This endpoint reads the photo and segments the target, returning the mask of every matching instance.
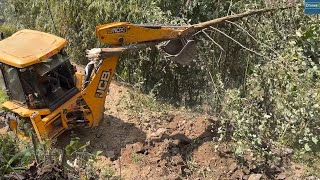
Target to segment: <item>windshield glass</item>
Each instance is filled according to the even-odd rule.
[[[40,76],[44,76],[44,75],[57,67],[68,60],[68,57],[65,55],[61,55],[63,54],[59,53],[44,61],[45,62],[40,63],[35,66],[37,71],[40,75]]]
[[[20,73],[23,86],[26,94],[28,98],[30,108],[49,108],[66,100],[63,98],[75,87],[73,75],[74,75],[73,67],[69,61],[67,56],[61,52],[42,62],[29,67],[20,69]]]
[[[28,105],[29,108],[33,109],[50,108],[59,104],[63,103],[77,91],[74,80],[74,70],[71,64],[66,55],[62,53],[58,53],[51,58],[43,62],[24,68],[17,68],[9,66],[10,65],[3,64],[1,70],[4,78],[2,79],[0,76],[0,102],[1,100],[1,90],[5,90],[9,96],[10,100],[16,101],[22,104]]]

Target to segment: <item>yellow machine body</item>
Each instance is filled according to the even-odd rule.
[[[0,62],[16,67],[21,68],[29,66],[40,62],[47,59],[56,54],[66,45],[67,41],[64,39],[57,36],[46,33],[41,32],[32,30],[22,30],[17,32],[11,36],[1,41],[0,46]]]
[[[25,135],[27,130],[31,129],[32,126],[39,140],[47,138],[51,139],[56,137],[66,130],[72,128],[81,126],[87,128],[98,126],[103,117],[104,111],[104,105],[111,80],[114,75],[119,56],[123,53],[128,53],[156,45],[160,42],[168,41],[164,45],[158,46],[176,62],[182,64],[187,64],[192,61],[193,55],[195,54],[194,41],[192,37],[195,33],[209,27],[225,23],[227,21],[235,21],[247,16],[275,10],[277,9],[261,9],[216,19],[202,23],[189,26],[173,26],[141,25],[133,24],[126,22],[118,22],[102,25],[96,27],[96,35],[99,42],[110,45],[109,48],[100,48],[89,50],[87,56],[91,61],[86,67],[86,74],[79,73],[72,70],[70,62],[63,50],[66,44],[66,40],[51,34],[30,30],[21,30],[6,39],[0,41],[0,68],[2,77],[4,77],[6,90],[10,100],[1,105],[6,111],[6,124],[19,135]],[[4,124],[0,120],[0,127]],[[23,126],[25,124],[30,126]]]
[[[29,108],[26,104],[20,103],[14,100],[10,100],[2,104],[3,108],[13,114],[15,114],[8,119],[11,130],[15,131],[19,134],[23,134],[22,129],[19,124],[23,118],[25,123],[32,127],[39,140],[55,138],[66,130],[74,127],[80,125],[87,128],[98,126],[103,117],[104,111],[104,106],[108,90],[117,65],[119,54],[112,54],[112,55],[100,61],[99,65],[89,77],[90,81],[86,87],[83,87],[84,74],[78,72],[74,74],[74,81],[77,92],[71,97],[63,101],[58,107],[50,108]],[[24,69],[32,67],[47,61],[48,58],[54,57],[63,49],[66,44],[66,40],[56,36],[49,34],[31,30],[23,30],[16,33],[12,36],[0,41],[0,62],[18,70],[23,72]],[[96,34],[100,42],[112,45],[115,47],[121,47],[125,44],[144,42],[161,41],[178,38],[188,27],[173,27],[143,26],[126,23],[112,23],[106,25],[96,26]]]
[[[125,22],[116,22],[111,24],[101,25],[96,27],[96,35],[99,41],[103,43],[115,45],[120,45],[125,44],[145,42],[167,40],[178,38],[181,34],[190,27],[176,26],[162,26],[142,25],[138,25]]]

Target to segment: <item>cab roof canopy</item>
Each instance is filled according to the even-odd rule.
[[[33,30],[29,30],[25,29],[17,32],[11,36],[1,41],[0,42],[0,62],[19,68],[23,68],[40,62],[47,59],[56,54],[66,45],[67,41],[64,39],[54,35]]]

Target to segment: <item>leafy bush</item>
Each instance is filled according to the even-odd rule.
[[[4,35],[4,37],[6,37],[10,36],[17,31],[17,30],[16,26],[15,26],[11,24],[3,24],[1,25],[0,26],[0,33],[1,31]]]
[[[237,155],[242,155],[248,149],[254,152],[256,156],[263,157],[269,159],[274,157],[275,153],[283,147],[288,146],[296,150],[297,153],[315,152],[319,152],[320,128],[319,130],[320,118],[320,79],[319,61],[315,56],[320,52],[316,45],[311,45],[320,41],[320,36],[316,33],[319,28],[319,24],[314,24],[298,30],[293,38],[289,39],[289,43],[284,51],[282,56],[264,64],[259,64],[254,67],[246,82],[245,91],[238,89],[233,89],[227,90],[223,104],[221,120],[223,125],[220,129],[221,139],[231,140],[236,143],[235,147]]]
[[[31,159],[32,151],[26,144],[19,144],[14,136],[10,135],[0,135],[0,177],[2,180],[3,176],[3,175],[7,174],[16,170],[18,170],[24,167],[29,163]],[[22,148],[22,146],[24,147],[26,148]]]
[[[278,7],[284,4],[278,0],[272,4],[259,0],[254,2],[247,0],[239,2],[213,0],[196,0],[192,1],[180,0],[175,1],[167,0],[152,0],[148,1],[136,0],[100,0],[58,1],[50,0],[46,1],[38,0],[27,1],[21,0],[6,0],[7,4],[4,16],[8,22],[16,24],[18,28],[30,28],[53,33],[65,38],[69,41],[68,51],[72,60],[86,65],[85,50],[102,45],[97,42],[94,32],[95,26],[116,21],[125,21],[138,24],[142,23],[155,24],[167,24],[176,25],[202,22],[230,14],[243,12],[250,9],[257,9],[272,5]],[[205,102],[209,106],[210,111],[219,112],[221,100],[221,87],[237,87],[243,83],[248,64],[259,62],[262,58],[253,55],[246,51],[229,39],[218,33],[208,31],[215,41],[223,47],[224,53],[213,43],[207,40],[205,35],[197,35],[199,51],[194,63],[187,67],[178,66],[163,55],[152,49],[133,54],[122,56],[117,69],[119,76],[127,82],[134,84],[139,84],[144,93],[153,92],[157,98],[164,98],[176,105],[194,107]],[[268,39],[277,44],[280,37],[275,36],[277,30],[288,29],[271,25],[270,15],[266,15],[265,19],[263,15],[259,20],[255,17],[238,22],[251,33],[262,39]],[[233,25],[227,24],[219,28],[249,48],[260,49],[259,45],[246,35],[239,33],[239,29]],[[282,14],[277,14],[275,24],[283,22]],[[264,35],[265,28],[271,31],[270,35]]]
[[[0,179],[3,179],[4,175],[8,177],[28,177],[29,173],[38,177],[42,177],[43,174],[37,174],[37,173],[45,172],[54,176],[54,177],[61,178],[60,176],[67,176],[72,179],[87,178],[85,179],[95,178],[109,178],[115,175],[112,168],[106,167],[101,167],[96,164],[98,156],[103,152],[99,151],[94,154],[88,152],[85,148],[89,146],[89,142],[83,145],[79,142],[79,138],[73,138],[66,147],[64,153],[61,149],[53,147],[53,141],[46,140],[41,143],[36,142],[36,140],[32,140],[32,142],[21,141],[14,135],[11,133],[8,135],[0,135]],[[58,168],[60,173],[54,173],[55,171],[51,169],[54,165],[57,170]]]

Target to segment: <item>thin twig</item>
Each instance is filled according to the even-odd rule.
[[[195,30],[201,30],[208,27],[216,25],[224,24],[226,20],[232,21],[236,21],[243,18],[254,15],[257,15],[269,12],[271,11],[284,10],[295,7],[296,6],[289,6],[287,7],[279,8],[263,9],[253,10],[238,14],[231,15],[214,19],[209,21],[204,22],[196,24],[193,25],[193,26]]]
[[[233,5],[233,1],[231,0],[229,5],[228,10],[226,15],[228,16],[230,12]]]
[[[195,33],[191,35],[194,36],[195,36],[199,34],[200,33],[202,33],[202,31],[198,31]],[[203,29],[201,30],[206,30],[207,28]]]
[[[37,151],[37,144],[36,139],[33,133],[32,132],[30,133],[33,146],[34,150],[34,154],[35,158],[37,164],[39,164],[40,160],[39,162],[39,159]]]
[[[236,26],[243,31],[254,40],[259,43],[270,49],[272,51],[277,55],[279,56],[279,53],[271,47],[268,45],[262,42],[257,39],[246,30],[241,26],[234,22],[229,21],[227,20],[226,22],[230,23]]]
[[[214,79],[210,70],[207,69],[210,77],[211,79],[212,84],[211,87],[214,92],[215,89],[214,85],[216,84]],[[222,57],[223,52],[221,51],[220,50],[220,55],[218,61],[219,63]],[[219,97],[215,92],[214,94],[215,96],[219,98]],[[207,62],[207,68],[209,66]]]
[[[121,81],[126,82],[119,74],[115,73],[115,76],[121,80]]]
[[[246,50],[251,52],[266,59],[271,60],[271,59],[255,51],[248,48],[233,38],[225,33],[216,28],[210,26],[210,28],[216,31],[217,31],[233,41],[239,45],[243,48],[246,49]]]
[[[223,51],[224,51],[224,50],[221,45],[220,45],[215,41],[214,40],[214,39],[209,36],[203,29],[202,31],[206,36],[208,38],[215,44]]]
[[[244,81],[243,86],[244,84],[243,89],[244,87],[244,93],[246,93],[245,88],[246,90],[247,76],[248,70],[249,68],[250,58],[247,58],[247,61],[245,73]]]
[[[58,33],[59,33],[57,30],[55,22],[52,14],[51,9],[49,5],[48,0],[44,1],[46,2],[48,12],[49,12],[52,22],[54,28],[57,34]]]
[[[61,161],[61,166],[63,169],[64,171],[64,167],[66,162],[66,151],[64,148]]]

